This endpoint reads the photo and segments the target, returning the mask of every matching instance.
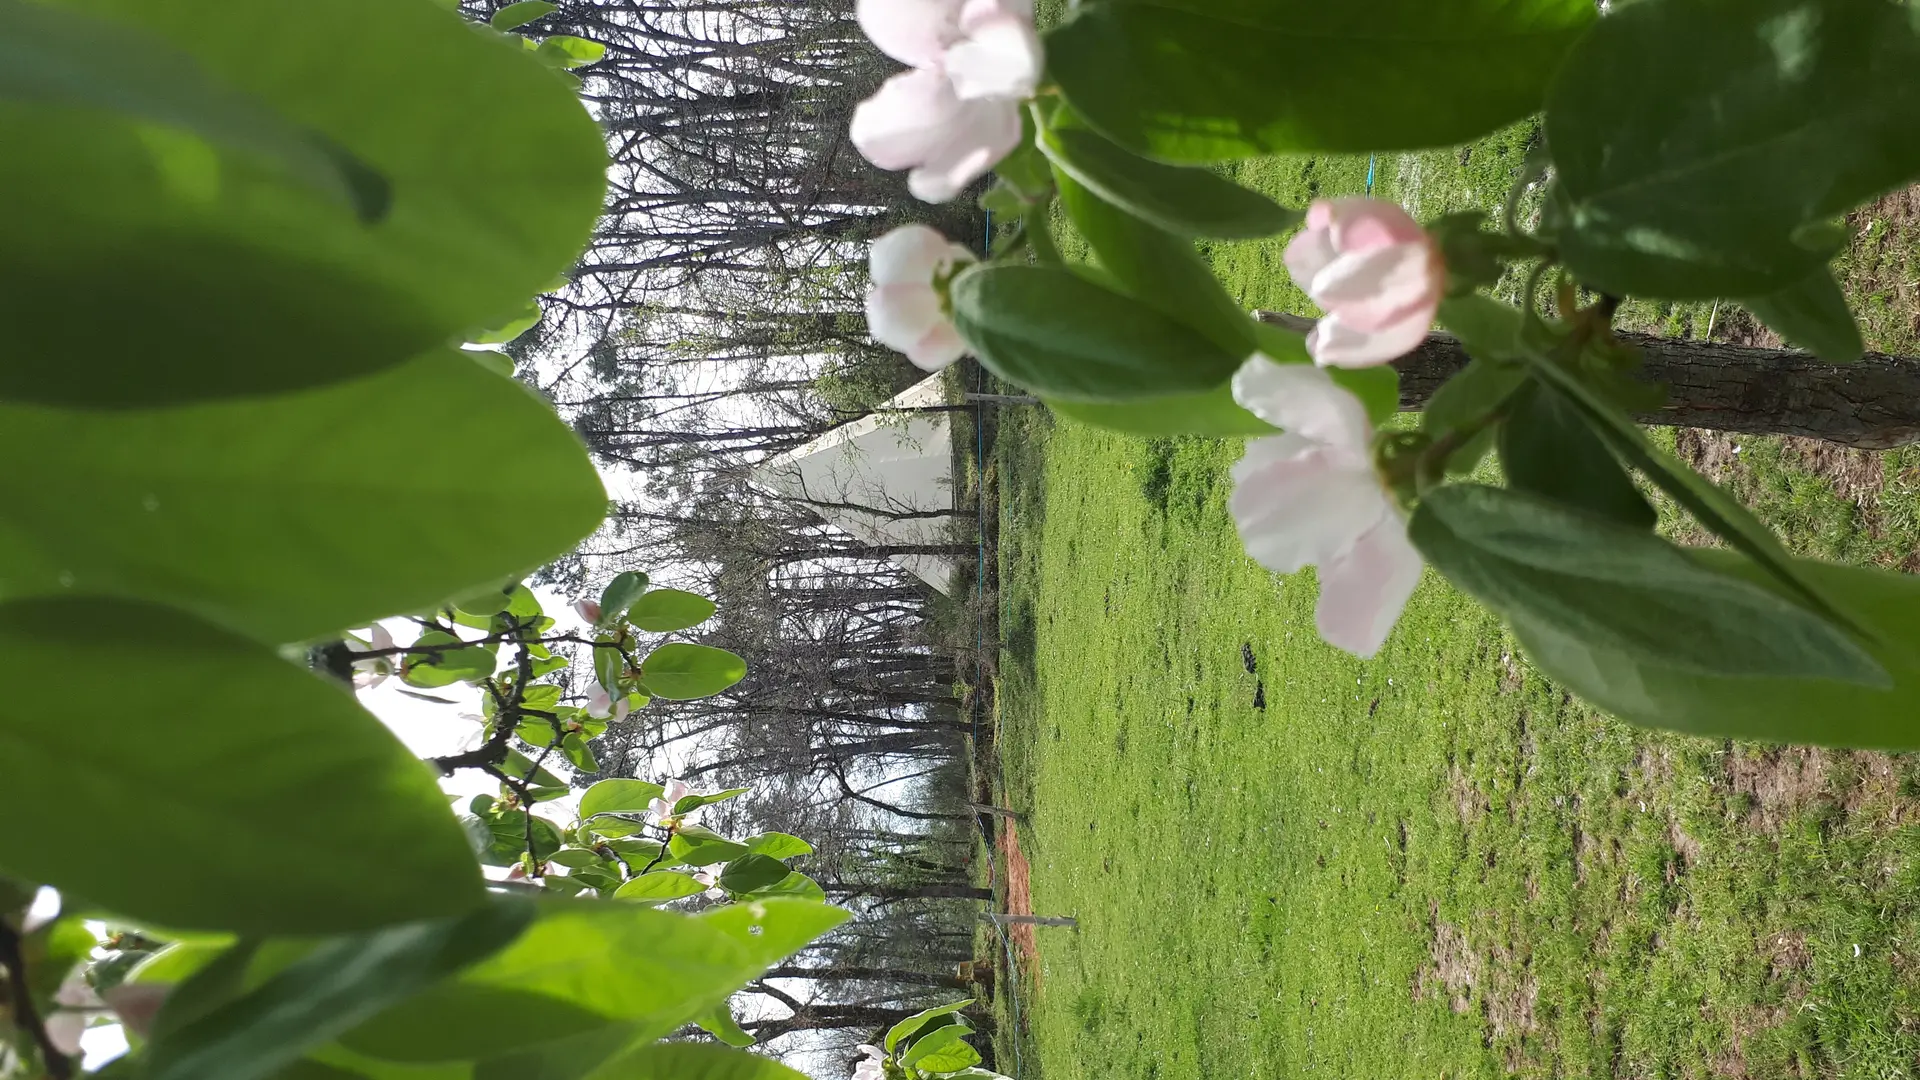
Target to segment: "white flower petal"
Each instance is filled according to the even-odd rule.
[[[962,108],[946,75],[936,70],[912,70],[888,78],[874,95],[857,106],[850,121],[850,139],[861,154],[880,169],[897,170],[917,167],[952,139],[949,131]]]
[[[1256,352],[1238,369],[1232,381],[1232,395],[1239,404],[1270,424],[1325,446],[1348,465],[1369,466],[1373,431],[1364,407],[1357,397],[1334,382],[1326,372],[1305,364],[1279,364]]]
[[[1014,15],[997,14],[979,21],[968,30],[968,35],[947,49],[943,65],[958,97],[964,100],[990,97],[1024,99],[1032,95],[1044,66],[1042,45],[1030,22]]]
[[[147,1037],[152,1030],[153,1022],[172,989],[169,984],[123,984],[104,992],[105,1001],[126,1027],[142,1037]]]
[[[869,250],[870,281],[874,285],[929,285],[938,271],[953,261],[956,249],[965,252],[935,229],[922,224],[910,224],[893,229],[872,243]]]
[[[1432,247],[1424,243],[1408,243],[1372,249],[1364,253],[1340,255],[1316,274],[1308,290],[1315,302],[1353,328],[1374,332],[1416,310],[1425,309],[1430,320],[1439,300],[1441,280]]]
[[[51,1042],[62,1053],[70,1057],[79,1055],[81,1051],[81,1037],[88,1025],[87,1014],[62,1010],[54,1012],[44,1020],[44,1028]]]
[[[909,174],[909,191],[923,201],[937,203],[949,201],[975,180],[984,175],[1019,144],[1021,134],[1020,103],[1010,99],[987,98],[960,102],[958,111],[950,120],[945,131],[947,138],[926,157],[921,165]]]
[[[871,291],[865,299],[869,333],[878,341],[897,351],[911,353],[928,334],[947,321],[941,307],[940,297],[931,285],[924,283],[884,285]]]
[[[1316,624],[1322,639],[1366,659],[1377,653],[1421,580],[1424,562],[1407,537],[1404,522],[1391,509],[1374,527],[1361,536],[1350,551],[1320,567],[1320,595],[1316,609]]]
[[[1417,313],[1373,333],[1349,327],[1338,315],[1331,314],[1320,319],[1307,337],[1306,348],[1318,365],[1351,368],[1368,367],[1388,363],[1414,350],[1424,341],[1430,324],[1428,319]]]
[[[880,51],[896,60],[913,67],[931,67],[938,63],[947,45],[958,37],[959,0],[857,0],[856,18],[862,30]]]
[[[967,353],[968,347],[952,323],[944,319],[916,343],[914,347],[905,351],[907,358],[916,366],[929,372],[941,370],[955,362]]]
[[[77,970],[59,985],[54,998],[56,1005],[72,1009],[95,1009],[104,1008],[104,1003]]]
[[[1249,555],[1267,568],[1287,574],[1310,564],[1323,563],[1341,555],[1389,509],[1371,469],[1346,467],[1330,459],[1320,448],[1304,443],[1299,436],[1279,436],[1250,440],[1245,457],[1231,470],[1235,486],[1227,504]]]
[[[1330,229],[1309,226],[1290,240],[1283,254],[1283,260],[1293,280],[1303,291],[1308,290],[1321,271],[1339,255],[1333,244]]]

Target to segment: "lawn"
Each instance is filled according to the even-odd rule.
[[[1223,507],[1238,441],[1127,439],[1027,410],[1005,412],[986,479],[998,497],[1002,652],[995,697],[1006,801],[1020,811],[1035,911],[1077,916],[1079,930],[1041,930],[1018,1080],[1556,1077],[1906,1077],[1920,1071],[1920,758],[1732,744],[1631,729],[1572,700],[1529,667],[1499,623],[1430,574],[1380,657],[1363,663],[1322,645],[1312,633],[1312,573],[1280,579],[1246,560]],[[1913,569],[1920,542],[1920,451],[1870,455],[1801,442],[1661,432],[1662,439],[1727,483],[1804,552]],[[1857,216],[1844,275],[1875,349],[1916,353],[1914,279],[1920,272],[1920,222],[1898,198]],[[1372,189],[1425,215],[1497,201],[1533,133],[1523,126],[1464,149],[1378,159]],[[1238,179],[1292,203],[1365,189],[1365,158],[1247,162]],[[1309,311],[1285,275],[1277,241],[1212,247],[1211,262],[1247,306]],[[1767,340],[1735,309],[1635,304],[1627,321],[1675,335]]]

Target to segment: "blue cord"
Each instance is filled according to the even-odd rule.
[[[1370,195],[1374,185],[1375,173],[1376,159],[1375,155],[1370,154],[1369,159],[1369,163],[1365,182],[1366,186],[1366,194]]]

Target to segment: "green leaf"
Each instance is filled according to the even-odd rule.
[[[664,797],[663,785],[632,779],[609,779],[596,782],[584,792],[580,799],[578,812],[582,821],[602,813],[638,813],[647,811],[652,801]]]
[[[1569,56],[1546,102],[1546,134],[1565,199],[1561,251],[1574,273],[1601,290],[1681,297],[1760,296],[1788,287],[1818,269],[1832,249],[1802,232],[1920,174],[1920,39],[1920,9],[1876,0],[1765,0],[1731,5],[1699,0],[1622,6],[1596,26]]]
[[[402,667],[402,679],[410,685],[426,688],[442,687],[460,682],[479,682],[492,675],[499,663],[494,652],[479,646],[465,646],[409,652]],[[425,631],[408,647],[458,646],[462,639],[443,631]]]
[[[1278,152],[1359,152],[1414,149],[1463,143],[1534,112],[1562,56],[1594,18],[1594,8],[1581,0],[1458,0],[1445,4],[1392,0],[1370,4],[1327,4],[1304,0],[1169,0],[1159,3],[1091,3],[1078,6],[1046,36],[1047,66],[1075,111],[1122,146],[1163,161],[1206,162]]]
[[[754,836],[744,842],[748,851],[778,859],[784,859],[813,853],[814,847],[805,840],[789,834],[778,832],[768,832]]]
[[[588,1080],[806,1080],[804,1075],[768,1056],[746,1052],[732,1047],[690,1042],[676,1042],[647,1046],[620,1057],[592,1073]],[[720,1036],[735,1046],[748,1045],[737,1041],[742,1035],[751,1040],[743,1030],[731,1038]]]
[[[824,903],[826,899],[825,891],[814,879],[796,871],[789,874],[778,883],[762,889],[756,894],[758,898],[785,896],[801,898],[817,902]]]
[[[596,680],[613,699],[623,695],[620,685],[626,666],[624,657],[612,635],[603,633],[596,636],[592,650],[593,662]]]
[[[0,829],[0,868],[23,879],[56,885],[129,917],[182,928],[289,934],[344,932],[465,911],[484,895],[467,844],[429,770],[343,689],[281,659],[273,650],[174,610],[132,601],[74,598],[0,603],[0,677],[11,688],[0,710],[0,786],[23,806],[86,807],[87,813],[139,824],[140,843],[117,846],[110,860],[55,826]],[[138,709],[110,696],[73,694],[98,679],[106,656],[117,684],[140,689]],[[392,856],[378,873],[366,873],[369,851]],[[313,813],[314,798],[326,799],[326,813]]]
[[[603,58],[606,52],[606,45],[595,41],[568,35],[556,35],[545,38],[537,48],[537,55],[564,68],[573,68],[593,63]]]
[[[1461,483],[1426,493],[1409,526],[1409,537],[1430,563],[1457,586],[1502,615],[1629,656],[1656,659],[1679,670],[1722,676],[1793,675],[1886,686],[1889,676],[1862,646],[1823,618],[1743,579],[1710,571],[1671,544],[1642,530],[1521,492]]]
[[[882,1048],[891,1054],[902,1040],[909,1040],[932,1020],[956,1014],[974,1003],[974,999],[970,998],[961,1001],[927,1009],[901,1020],[890,1029],[884,1039]]]
[[[1131,434],[1155,436],[1191,434],[1222,437],[1272,435],[1279,431],[1239,406],[1233,399],[1229,385],[1223,384],[1211,391],[1121,402],[1048,401],[1047,405],[1053,412],[1090,425]]]
[[[204,140],[203,132],[106,111],[14,106],[0,115],[0,191],[13,225],[0,258],[0,314],[11,326],[10,355],[67,360],[9,364],[0,370],[0,397],[16,401],[116,407],[260,395],[363,376],[393,366],[522,305],[585,247],[601,209],[607,155],[598,126],[546,66],[432,4],[350,0],[310,5],[222,5],[216,19],[203,4],[121,0],[81,0],[55,8],[102,21],[190,60],[211,85],[334,147],[390,184],[391,210],[371,228],[335,199],[289,181],[283,164]],[[57,65],[104,74],[84,80],[99,93],[132,70],[99,35],[20,39]],[[8,5],[45,18],[46,4]],[[137,94],[150,110],[166,99]],[[10,58],[0,69],[26,70]]]
[[[539,324],[543,316],[543,310],[537,301],[529,301],[513,318],[494,327],[482,330],[467,336],[466,342],[477,345],[507,344]],[[469,351],[467,355],[484,363],[493,358],[504,363],[504,370],[498,372],[510,378],[513,373],[513,359],[502,354],[480,351]]]
[[[791,870],[783,861],[766,855],[749,853],[732,860],[726,865],[718,879],[719,885],[730,892],[738,894],[752,893],[760,889],[775,885],[784,880]]]
[[[1740,304],[1790,343],[1832,363],[1850,363],[1860,359],[1866,350],[1860,331],[1830,270],[1822,266],[1812,275],[1783,289],[1764,296],[1744,298]]]
[[[1536,383],[1523,390],[1513,401],[1509,415],[1500,429],[1500,462],[1512,487],[1590,511],[1628,527],[1652,530],[1658,516],[1604,442],[1591,431],[1582,415],[1556,391]]]
[[[634,571],[626,571],[615,575],[603,591],[600,599],[601,615],[598,624],[601,628],[617,626],[621,618],[648,590],[651,581],[646,573]]]
[[[1103,288],[1059,266],[994,265],[971,268],[954,279],[951,292],[955,325],[983,363],[1002,377],[1054,400],[1119,401],[1207,391],[1225,382],[1246,356],[1225,350],[1196,331],[1135,300]]]
[[[648,593],[630,608],[626,616],[634,626],[644,631],[660,633],[684,630],[704,622],[713,615],[716,609],[714,602],[702,596],[676,589],[659,589]]]
[[[746,665],[740,657],[725,650],[693,644],[675,642],[657,648],[642,661],[641,677],[650,696],[673,700],[690,700],[714,696],[739,682],[746,675]]]
[[[348,1049],[382,1059],[415,1062],[476,1060],[601,1030],[610,1042],[596,1061],[635,1041],[658,1038],[707,1013],[768,966],[844,920],[846,913],[798,900],[763,900],[729,920],[710,920],[617,901],[576,899],[542,904],[540,919],[508,949],[382,1014],[341,1038]]]
[[[0,0],[0,99],[33,105],[98,110],[191,133],[208,143],[270,163],[285,176],[352,210],[364,223],[378,223],[391,207],[392,193],[386,178],[327,136],[293,122],[248,96],[209,78],[192,57],[154,37],[76,12],[18,0]]]
[[[596,526],[605,512],[605,490],[578,440],[547,406],[520,386],[442,350],[366,379],[289,395],[146,411],[76,411],[0,403],[0,454],[36,465],[0,476],[0,596],[118,594],[175,604],[273,643],[319,638],[400,611],[431,610],[566,551]],[[475,513],[496,502],[503,490],[514,492],[515,513]]]
[[[563,848],[553,853],[550,861],[558,865],[572,869],[593,868],[606,865],[606,860],[594,851],[581,848]]]
[[[675,831],[669,842],[669,850],[674,857],[691,866],[699,867],[732,861],[748,853],[745,846],[725,838],[701,826],[684,825]]]
[[[1072,124],[1069,110],[1059,109],[1051,126],[1041,129],[1038,145],[1057,168],[1101,199],[1159,229],[1181,236],[1252,239],[1278,234],[1298,224],[1304,215],[1205,169],[1168,165],[1142,158],[1082,126]]]
[[[614,899],[654,904],[663,903],[699,894],[707,888],[691,876],[680,872],[655,870],[638,876],[622,884],[613,895]]]
[[[915,1041],[902,1057],[902,1063],[926,1073],[933,1074],[959,1070],[979,1064],[982,1057],[963,1040],[972,1030],[961,1024],[952,1024],[931,1032]]]
[[[675,816],[683,815],[703,806],[730,800],[750,791],[748,787],[738,787],[708,794],[693,794],[684,796],[675,802],[672,812]]]
[[[366,934],[328,940],[247,993],[154,1041],[146,1054],[144,1076],[151,1080],[250,1080],[272,1076],[310,1048],[326,1042],[382,1011],[507,946],[531,924],[535,908],[529,903],[494,902],[464,917],[398,926]]]
[[[497,10],[489,21],[495,29],[503,31],[512,31],[544,17],[558,10],[558,6],[545,0],[518,0]]]
[[[588,743],[587,737],[582,732],[570,732],[562,739],[561,746],[562,751],[572,766],[584,773],[593,773],[599,771],[599,764]]]
[[[1722,489],[1651,445],[1638,425],[1598,398],[1580,378],[1557,364],[1542,360],[1531,365],[1542,382],[1560,392],[1622,461],[1635,468],[1692,514],[1701,524],[1770,572],[1813,610],[1832,616],[1836,611],[1786,553],[1775,536],[1745,506]]]
[[[1248,313],[1224,289],[1189,241],[1150,225],[1099,198],[1064,173],[1057,178],[1061,203],[1078,232],[1086,239],[1101,264],[1136,300],[1201,333],[1222,350],[1243,359],[1257,347],[1254,325]]]
[[[1439,321],[1462,345],[1473,358],[1496,364],[1506,364],[1524,359],[1529,354],[1523,338],[1524,321],[1519,309],[1475,292],[1443,299],[1439,311]]]
[[[745,1047],[754,1045],[758,1040],[739,1026],[729,1006],[722,1005],[707,1015],[694,1021],[703,1029],[728,1045],[734,1047]],[[675,1080],[682,1080],[684,1073],[674,1073]]]
[[[1869,634],[1869,650],[1894,678],[1891,690],[1826,680],[1761,676],[1730,678],[1704,676],[1655,659],[1633,657],[1567,636],[1542,625],[1513,622],[1514,633],[1540,670],[1589,701],[1629,722],[1710,737],[1897,750],[1920,748],[1920,651],[1920,577],[1797,558],[1798,570]],[[1770,574],[1734,552],[1697,549],[1690,555],[1706,567],[1777,589]]]

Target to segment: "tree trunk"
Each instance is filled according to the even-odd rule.
[[[1639,348],[1644,361],[1641,379],[1668,385],[1669,396],[1662,409],[1637,416],[1639,422],[1743,433],[1800,436],[1866,449],[1887,449],[1920,441],[1920,358],[1869,353],[1855,364],[1828,364],[1807,353],[1621,332],[1618,339]],[[1469,359],[1457,340],[1444,333],[1432,333],[1420,348],[1393,363],[1400,376],[1401,411],[1419,410],[1445,380],[1465,366]],[[1259,311],[1258,319],[1305,330],[1313,321],[1279,312]]]

